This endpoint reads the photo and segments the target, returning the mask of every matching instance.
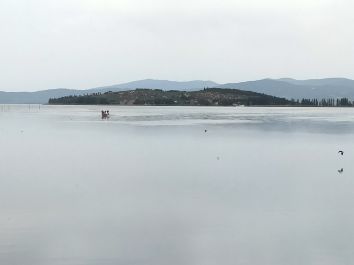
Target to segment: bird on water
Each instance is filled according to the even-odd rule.
[[[342,150],[338,151],[339,154],[344,155],[344,151],[340,151]]]

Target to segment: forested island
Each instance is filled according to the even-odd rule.
[[[128,91],[96,93],[80,96],[68,96],[49,100],[49,104],[78,105],[157,105],[161,106],[165,105],[194,106],[232,106],[243,105],[247,106],[258,105],[293,105],[297,103],[284,98],[280,98],[259,93],[234,89],[209,88],[199,91],[179,91],[175,90],[165,91],[158,89],[137,89]]]
[[[324,107],[347,106],[354,106],[353,102],[346,98],[336,99],[324,99],[320,100],[314,99],[290,100],[260,93],[253,92],[234,89],[212,88],[208,88],[198,91],[180,91],[174,90],[166,91],[158,89],[138,89],[126,91],[115,92],[95,93],[79,96],[69,96],[58,98],[50,98],[48,104],[67,105],[147,105],[168,106],[172,105],[183,106],[236,106],[240,105],[251,106],[307,106]]]

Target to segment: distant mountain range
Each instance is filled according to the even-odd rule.
[[[282,97],[289,99],[296,99],[309,98],[313,99],[342,98],[346,97],[352,100],[354,99],[354,80],[342,78],[311,79],[307,80],[299,80],[287,78],[280,79],[267,79],[237,83],[231,83],[220,85],[221,88],[232,88],[268,94],[273,96]]]
[[[79,90],[60,88],[40,91],[30,92],[6,92],[0,91],[0,104],[46,104],[50,98],[58,98],[66,96],[75,95],[79,96],[80,95],[90,94],[99,92],[103,93],[109,91],[115,92],[134,89],[139,88],[146,88],[168,90],[181,90],[191,91],[198,90],[202,89],[206,87],[215,87],[220,85],[216,83],[211,81],[204,81],[198,80],[183,82],[164,80],[145,79],[145,80],[134,81],[132,82],[126,83],[83,90]]]
[[[110,91],[115,92],[139,88],[160,89],[165,90],[194,91],[206,88],[229,88],[255,92],[290,99],[315,98],[319,99],[328,98],[341,98],[346,97],[354,101],[354,80],[342,78],[335,78],[299,80],[288,78],[280,79],[266,79],[235,83],[219,84],[212,81],[207,81],[199,80],[184,82],[161,80],[147,79],[109,86],[100,87],[84,90],[78,90],[61,88],[32,92],[4,92],[0,91],[0,104],[46,104],[50,98],[58,98],[73,95],[82,95],[100,92],[105,92]]]
[[[101,92],[105,92],[110,91],[114,92],[134,89],[141,88],[159,89],[166,90],[178,90],[182,91],[184,90],[188,91],[199,90],[206,87],[215,87],[220,85],[212,81],[206,81],[198,80],[183,82],[165,80],[145,79],[146,80],[132,81],[132,82],[115,85],[95,88],[94,89],[90,89],[87,91]]]

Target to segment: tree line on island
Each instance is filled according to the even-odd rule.
[[[316,99],[302,99],[301,101],[299,100],[295,101],[293,98],[291,101],[296,103],[297,105],[306,106],[325,107],[350,107],[354,106],[354,102],[350,100],[347,98],[333,99],[335,98],[330,98],[328,99],[324,99],[320,100]]]
[[[69,105],[152,105],[167,106],[171,105],[190,106],[237,106],[241,105],[250,106],[300,106],[327,107],[344,106],[349,107],[354,105],[352,101],[347,98],[335,99],[305,99],[299,100],[282,98],[259,93],[234,89],[208,88],[198,91],[180,91],[174,90],[166,91],[158,89],[138,89],[126,91],[115,92],[95,93],[78,96],[67,96],[59,98],[50,98],[48,104]]]

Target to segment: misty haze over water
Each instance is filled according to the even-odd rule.
[[[354,221],[354,167],[352,162],[354,158],[354,108],[342,108],[154,107],[137,107],[5,105],[0,108],[0,264],[23,265],[110,265],[123,264],[185,265],[244,264],[254,265],[313,264],[353,264],[354,232],[352,228]],[[100,120],[101,108],[110,109],[110,120]],[[344,150],[344,157],[337,154],[338,150]]]

